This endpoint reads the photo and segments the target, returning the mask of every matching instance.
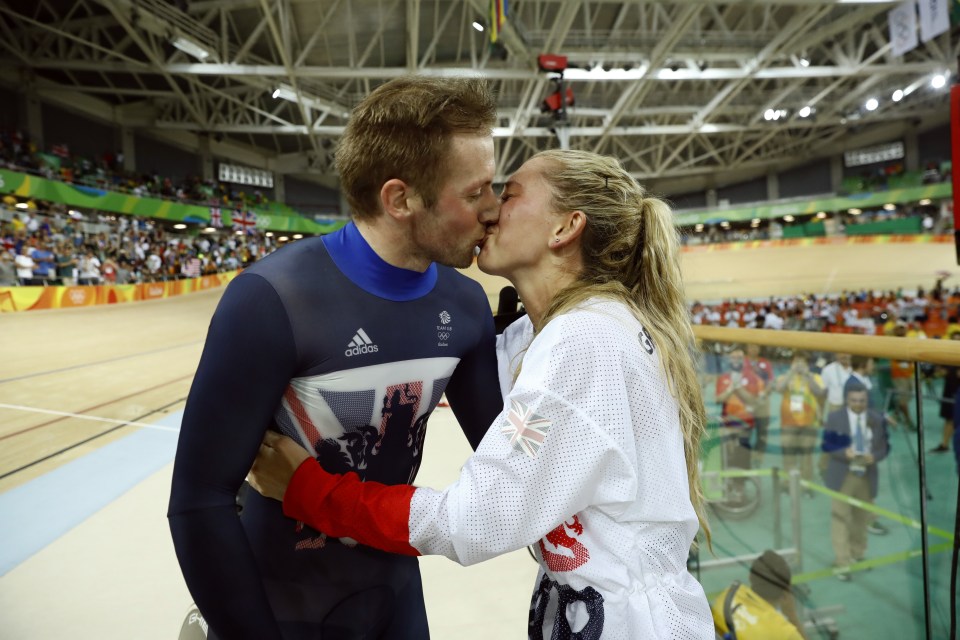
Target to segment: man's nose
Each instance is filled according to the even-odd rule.
[[[484,204],[479,217],[481,223],[486,224],[492,224],[497,222],[499,218],[500,203],[498,198],[491,188],[484,199]]]

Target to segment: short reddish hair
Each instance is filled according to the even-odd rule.
[[[433,206],[446,173],[445,160],[448,152],[451,135],[459,133],[489,135],[496,120],[496,103],[487,83],[480,79],[442,79],[407,75],[379,86],[353,110],[336,152],[336,164],[343,192],[356,219],[369,219],[378,216],[380,187],[389,179],[400,179],[416,189],[427,207]]]

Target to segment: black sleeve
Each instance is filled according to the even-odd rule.
[[[236,511],[235,496],[249,470],[265,432],[296,366],[296,350],[288,317],[274,288],[257,274],[240,275],[228,286],[211,322],[201,360],[188,397],[177,448],[168,517],[176,553],[189,590],[209,624],[221,638],[267,640],[281,637],[279,628],[269,604],[255,559]]]
[[[490,425],[502,409],[503,401],[499,386],[496,355],[496,340],[492,315],[488,308],[484,315],[482,333],[473,350],[462,358],[458,364],[446,388],[446,395],[454,414],[473,449],[476,450]]]

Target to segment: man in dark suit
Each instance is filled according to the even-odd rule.
[[[845,388],[844,407],[829,414],[824,431],[822,448],[827,456],[827,465],[823,475],[826,487],[867,503],[872,503],[876,497],[878,485],[877,463],[888,455],[889,449],[886,421],[882,415],[867,408],[868,391],[863,385],[851,384]],[[867,544],[867,529],[872,519],[871,513],[839,500],[832,500],[831,538],[835,554],[835,566],[840,567],[837,578],[846,582],[851,579],[847,566],[864,558]]]

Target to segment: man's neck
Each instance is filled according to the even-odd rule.
[[[419,255],[411,246],[408,238],[391,225],[391,221],[384,216],[380,216],[371,220],[355,220],[354,222],[360,234],[370,247],[383,261],[392,266],[422,273],[428,269],[431,263]]]

